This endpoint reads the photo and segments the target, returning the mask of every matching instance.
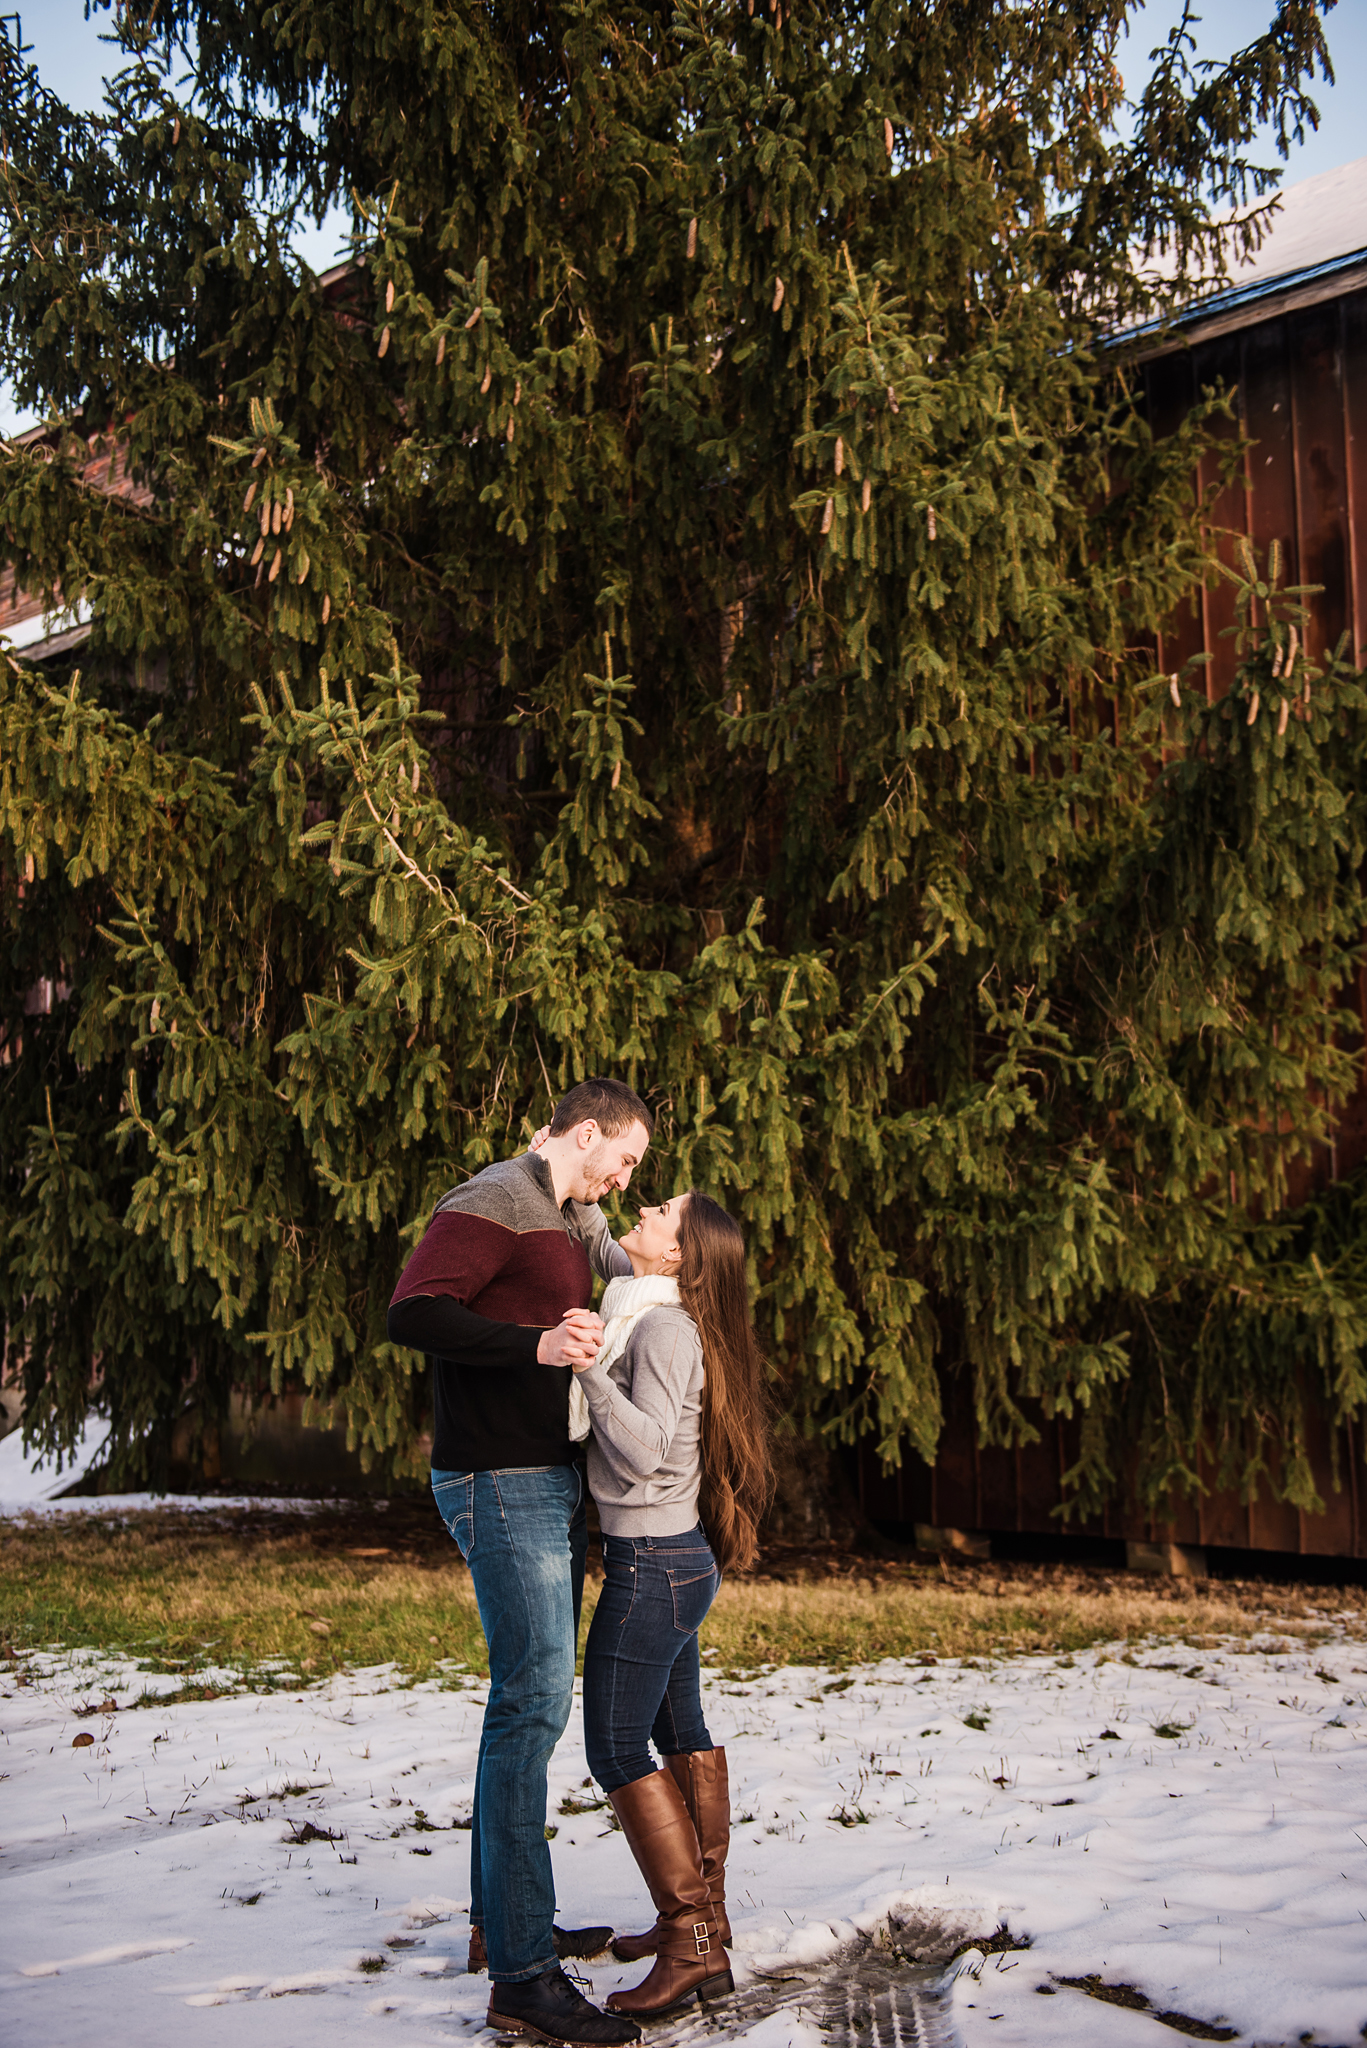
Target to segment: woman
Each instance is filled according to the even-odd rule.
[[[662,2018],[731,1993],[724,1878],[729,1836],[729,1797],[725,1751],[714,1745],[702,1716],[698,1632],[726,1570],[749,1567],[757,1552],[757,1526],[772,1489],[760,1355],[750,1320],[742,1232],[720,1205],[696,1189],[646,1210],[620,1243],[600,1310],[606,1337],[594,1363],[575,1370],[592,1425],[587,1471],[602,1530],[604,1581],[588,1638],[584,1671],[585,1740],[589,1767],[606,1792],[658,1910],[654,1929],[613,1944],[618,1959],[656,1958],[641,1984],[608,1997],[608,2007],[638,2019]],[[665,1762],[655,1769],[650,1739]]]

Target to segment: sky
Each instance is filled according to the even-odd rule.
[[[1312,93],[1321,114],[1321,126],[1287,160],[1284,185],[1333,169],[1364,154],[1362,96],[1367,87],[1367,0],[1340,0],[1327,17],[1326,32],[1335,73],[1333,88],[1318,81]],[[1267,25],[1274,11],[1270,0],[1194,0],[1200,19],[1195,28],[1198,58],[1223,59],[1255,38]],[[1151,0],[1131,18],[1130,31],[1118,59],[1128,92],[1137,92],[1147,71],[1150,52],[1164,40],[1181,15],[1180,0]],[[1266,161],[1275,162],[1275,145],[1270,145]]]
[[[1285,185],[1330,169],[1364,155],[1362,101],[1367,88],[1367,0],[1341,0],[1328,17],[1328,40],[1337,78],[1333,88],[1317,85],[1314,93],[1321,115],[1320,129],[1294,150],[1283,175]],[[44,84],[73,108],[94,109],[101,104],[104,72],[117,68],[118,51],[100,38],[110,33],[110,13],[103,8],[86,20],[86,0],[31,0],[21,11],[22,31]],[[1270,0],[1197,0],[1202,15],[1196,30],[1199,56],[1223,57],[1258,33],[1272,14]],[[1136,14],[1119,62],[1128,88],[1136,91],[1147,69],[1149,54],[1180,15],[1182,0],[1149,0]],[[309,226],[296,241],[298,251],[317,271],[329,267],[342,253],[349,222],[338,212],[318,228]],[[21,423],[0,380],[0,432],[12,432]],[[1274,147],[1269,144],[1266,161],[1275,162]]]

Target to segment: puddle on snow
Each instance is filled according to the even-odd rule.
[[[917,1960],[939,1944],[906,1941],[907,1930],[895,1927],[878,1936],[861,1938],[822,1963],[752,1980],[729,2001],[706,2015],[697,2013],[651,2038],[683,2048],[702,2048],[703,2042],[730,2040],[747,2033],[768,2016],[779,2013],[814,2024],[835,2048],[960,2048],[960,2037],[951,2014],[950,1989],[956,1973],[942,1954],[933,1960]]]

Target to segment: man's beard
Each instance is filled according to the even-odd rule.
[[[609,1146],[606,1140],[600,1140],[586,1153],[581,1170],[581,1186],[584,1191],[575,1197],[587,1203],[596,1203],[607,1190],[610,1177],[607,1161]]]

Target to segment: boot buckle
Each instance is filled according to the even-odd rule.
[[[698,1922],[693,1924],[693,1932],[695,1940],[696,1957],[703,1958],[709,1955],[711,1946],[707,1922]]]

